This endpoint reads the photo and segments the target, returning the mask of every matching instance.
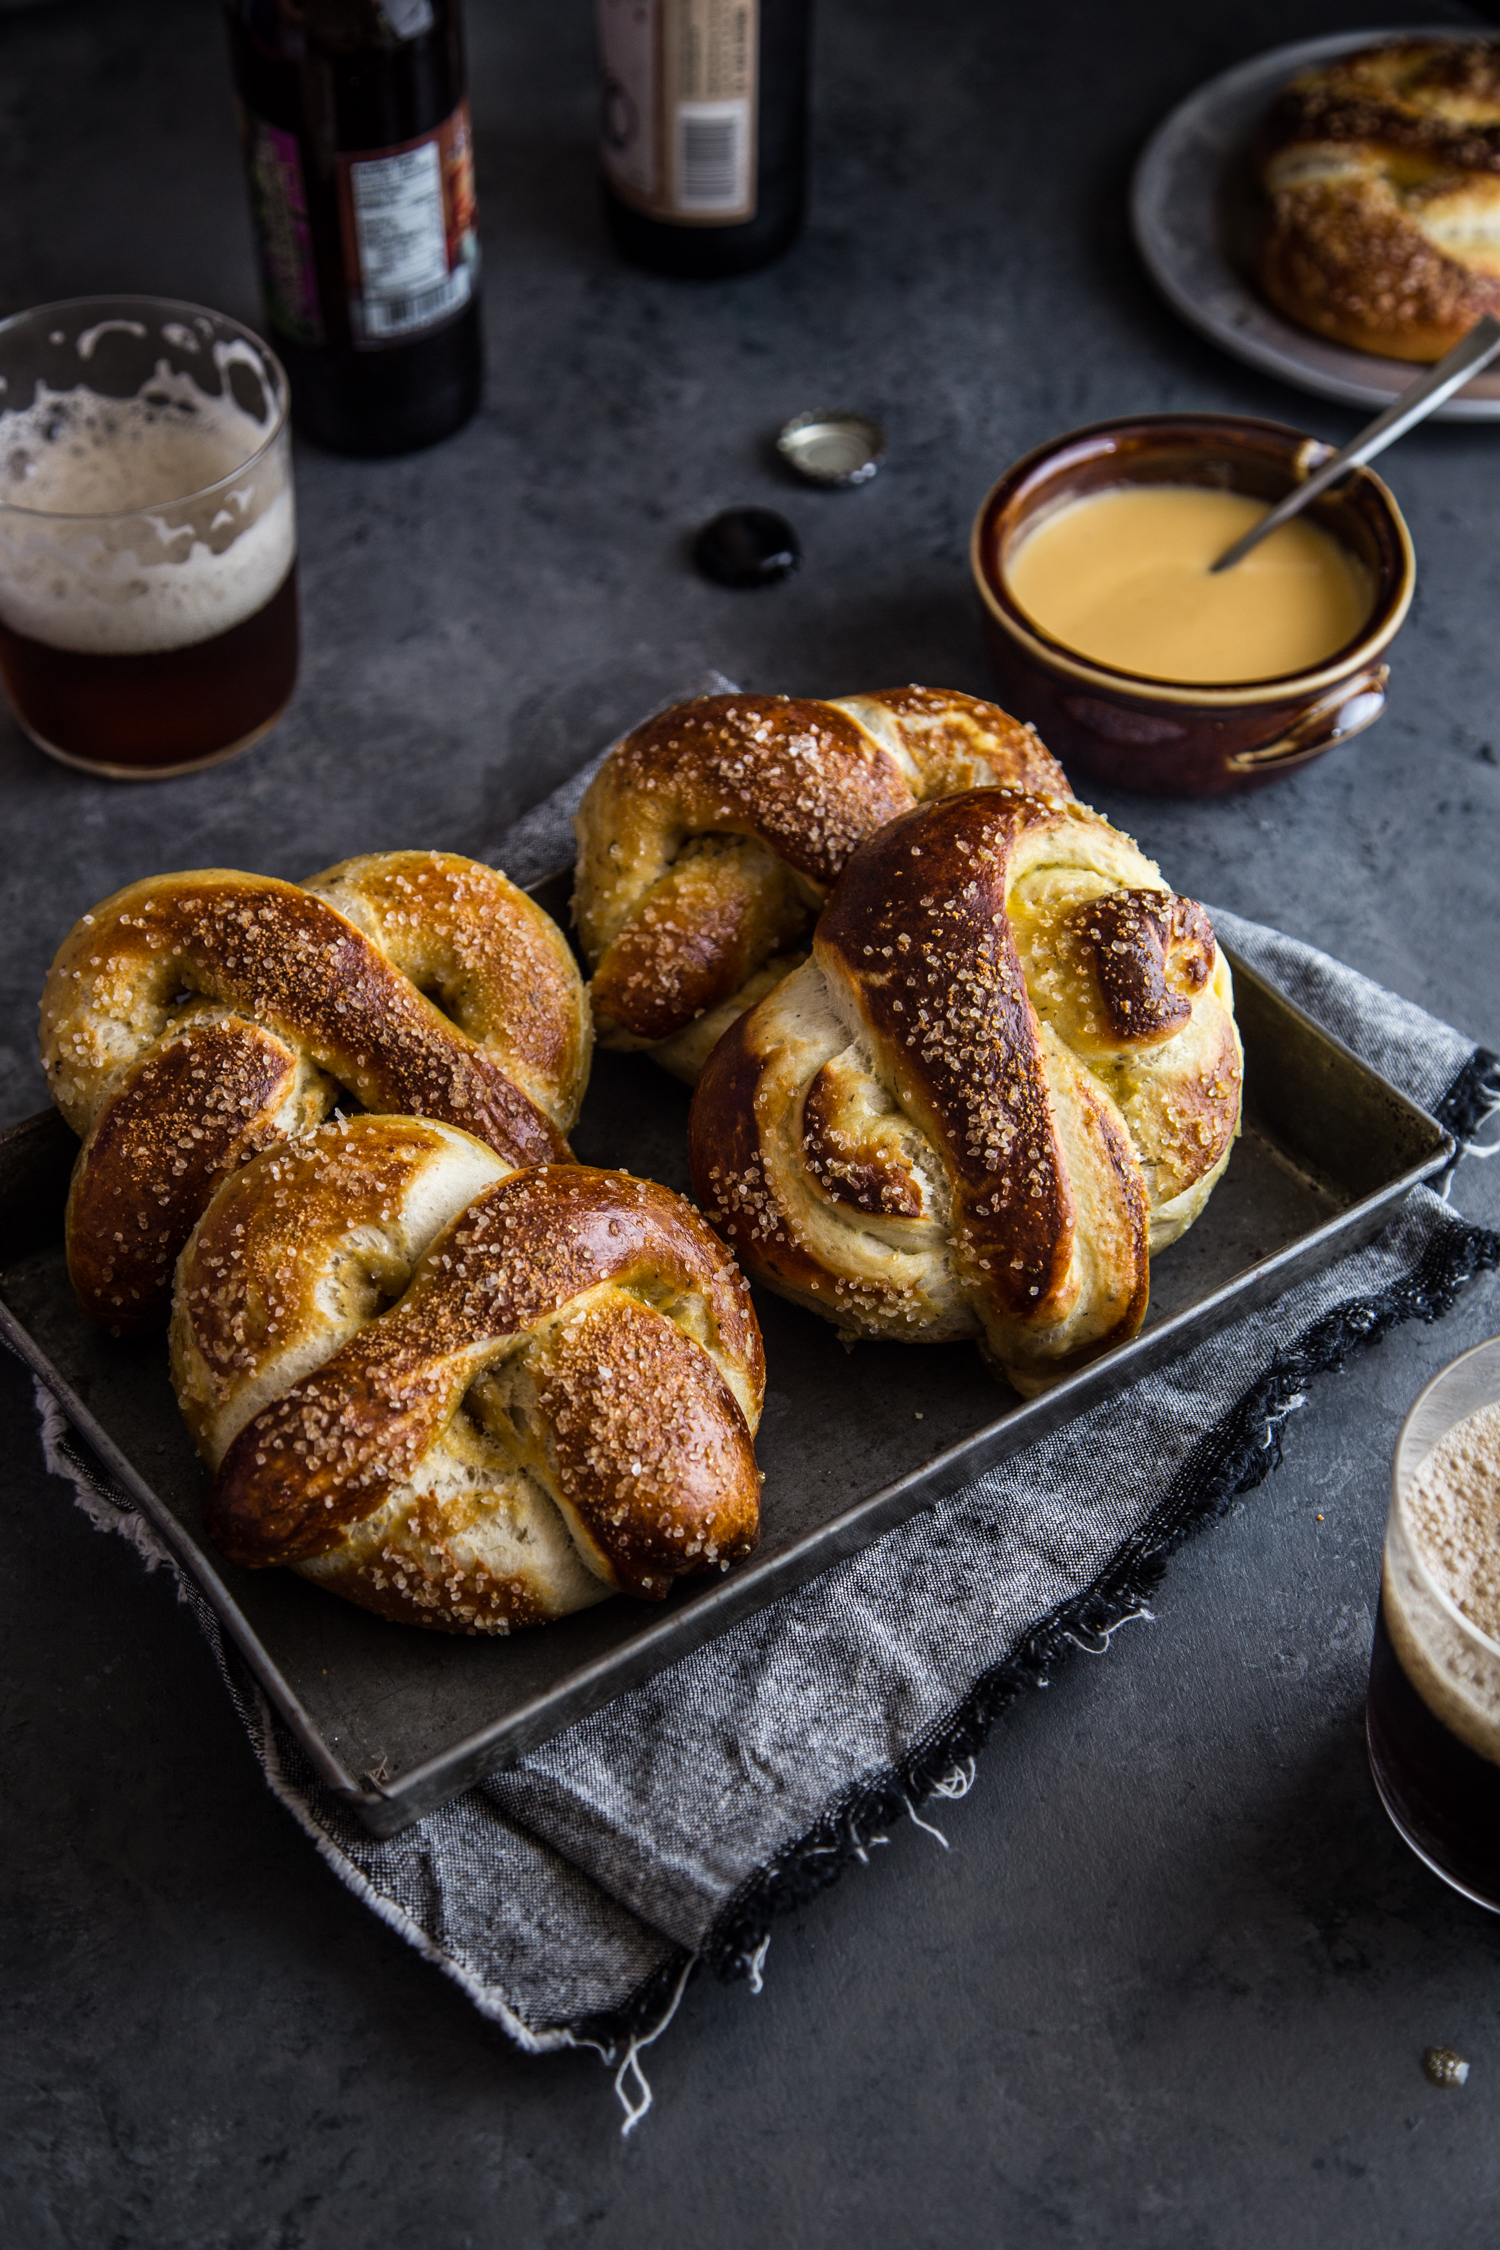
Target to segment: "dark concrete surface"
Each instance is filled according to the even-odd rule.
[[[560,2244],[1188,2246],[1491,2245],[1500,2233],[1500,1924],[1444,1892],[1387,1827],[1364,1767],[1360,1715],[1392,1437],[1425,1377],[1500,1322],[1494,1281],[1438,1329],[1408,1328],[1319,1386],[1288,1429],[1285,1467],[1176,1561],[1155,1612],[1009,1715],[938,1843],[909,1827],[773,1937],[763,1996],[699,1981],[649,2063],[657,2107],[630,2144],[592,2056],[525,2060],[339,1887],[267,1794],[188,1613],[42,1471],[27,1382],[3,1360],[4,2072],[0,2233],[22,2249]],[[986,688],[963,554],[974,504],[1011,457],[1070,423],[1155,406],[1237,407],[1342,439],[1358,418],[1243,371],[1176,325],[1138,273],[1123,216],[1130,160],[1158,116],[1198,81],[1259,48],[1362,22],[1360,6],[995,6],[991,0],[822,0],[815,197],[806,241],[772,273],[723,287],[675,286],[630,274],[604,248],[591,175],[591,35],[586,0],[470,0],[492,372],[483,416],[435,453],[375,467],[299,455],[307,661],[295,709],[274,738],[231,769],[167,786],[123,790],[65,774],[0,721],[6,876],[0,968],[0,1117],[40,1105],[32,1013],[46,962],[75,915],[121,881],[171,865],[236,864],[297,876],[365,847],[481,844],[640,706],[715,663],[750,686],[833,693],[907,678]],[[1496,624],[1500,430],[1444,427],[1408,439],[1386,471],[1412,523],[1423,579],[1379,729],[1274,790],[1220,805],[1104,799],[1185,889],[1307,935],[1500,1048],[1500,637]],[[63,0],[0,20],[0,309],[103,287],[168,291],[257,317],[219,27],[210,0]],[[862,493],[827,497],[783,482],[767,438],[798,407],[848,400],[888,421],[890,466]],[[704,516],[736,500],[781,504],[804,535],[804,572],[775,593],[731,595],[692,578],[684,543]],[[1420,2074],[1428,2043],[1454,2044],[1474,2065],[1464,2090],[1440,2094]],[[1500,1181],[1468,1165],[1455,1200],[1495,1223]]]

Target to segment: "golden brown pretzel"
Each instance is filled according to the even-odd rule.
[[[608,1047],[644,1048],[690,1084],[726,1025],[795,966],[814,918],[852,849],[885,822],[927,799],[989,782],[1067,798],[1067,779],[1033,732],[993,705],[962,694],[912,687],[827,702],[736,694],[705,698],[661,712],[615,747],[590,786],[575,822],[579,841],[574,915],[592,972],[591,997],[599,1038]]]
[[[759,1485],[752,1445],[765,1383],[759,1333],[742,1276],[689,1204],[657,1184],[577,1165],[512,1171],[472,1137],[430,1120],[365,1115],[262,1154],[221,1185],[179,1261],[171,1339],[173,1373],[184,1415],[217,1475],[204,1520],[223,1553],[246,1568],[288,1563],[317,1583],[387,1617],[456,1632],[499,1632],[579,1609],[618,1589],[660,1599],[678,1576],[730,1567],[758,1538]]]
[[[1258,254],[1258,276],[1271,301],[1298,323],[1351,348],[1420,362],[1439,359],[1486,313],[1500,313],[1500,39],[1393,41],[1340,57],[1297,78],[1279,97],[1262,129],[1256,167],[1266,202]]]
[[[495,870],[450,854],[400,851],[345,861],[302,886],[222,869],[153,877],[113,895],[77,924],[56,957],[41,1002],[42,1059],[57,1105],[83,1140],[66,1216],[69,1268],[83,1308],[117,1333],[135,1332],[165,1319],[174,1260],[218,1181],[262,1147],[310,1129],[346,1094],[368,1109],[431,1115],[464,1126],[514,1164],[565,1161],[592,1051],[586,1000],[568,945],[552,920]]]
[[[1191,1224],[1223,1168],[1238,1127],[1241,1065],[1229,974],[1201,907],[1174,896],[1132,842],[1081,805],[979,789],[922,807],[891,824],[852,855],[815,930],[811,959],[733,1026],[710,1057],[694,1095],[689,1128],[694,1184],[704,1210],[751,1274],[857,1334],[921,1341],[976,1335],[1018,1389],[1030,1394],[1133,1334],[1147,1309],[1148,1257]]]

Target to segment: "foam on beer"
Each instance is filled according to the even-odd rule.
[[[1404,1537],[1388,1539],[1384,1588],[1387,1625],[1401,1665],[1430,1710],[1471,1748],[1500,1765],[1500,1657],[1464,1631],[1429,1591],[1432,1583],[1490,1644],[1500,1644],[1500,1404],[1488,1405],[1451,1427],[1417,1466],[1399,1509]]]
[[[1408,1519],[1422,1557],[1454,1603],[1490,1638],[1500,1639],[1500,1406],[1497,1402],[1452,1427],[1418,1467],[1407,1500]]]
[[[41,388],[31,406],[0,414],[0,616],[14,631],[59,648],[100,655],[163,651],[210,639],[256,614],[283,584],[295,555],[295,528],[291,484],[282,459],[256,462],[270,430],[241,407],[227,388],[215,398],[163,364],[135,398],[113,399],[81,386],[62,393]],[[184,497],[207,492],[211,496],[184,507]]]

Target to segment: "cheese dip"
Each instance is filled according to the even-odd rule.
[[[1004,561],[1005,578],[1016,603],[1042,632],[1084,658],[1116,670],[1178,683],[1227,684],[1274,678],[1314,669],[1355,638],[1370,612],[1372,595],[1359,562],[1305,516],[1282,526],[1230,571],[1211,576],[1209,565],[1268,511],[1268,504],[1239,493],[1194,486],[1123,484],[1068,503],[1026,533]]]

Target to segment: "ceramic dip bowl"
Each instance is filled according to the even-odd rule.
[[[1120,788],[1171,795],[1219,794],[1256,787],[1302,766],[1371,725],[1385,707],[1388,647],[1407,613],[1416,580],[1410,535],[1390,490],[1370,469],[1358,469],[1308,507],[1308,517],[1352,555],[1371,589],[1371,609],[1356,637],[1314,668],[1269,679],[1214,685],[1176,683],[1108,667],[1074,652],[1036,627],[1013,599],[1006,563],[1041,518],[1072,502],[1129,482],[1206,486],[1276,503],[1333,450],[1295,430],[1261,420],[1207,414],[1139,416],[1091,426],[1049,442],[1015,464],[990,491],[975,520],[970,559],[981,598],[988,654],[1004,706],[1031,722],[1064,765]]]

